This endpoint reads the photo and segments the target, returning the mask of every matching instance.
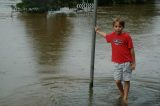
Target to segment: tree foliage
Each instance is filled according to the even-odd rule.
[[[76,4],[81,3],[82,3],[82,1],[90,3],[92,3],[95,1],[93,0],[22,0],[22,2],[21,3],[17,3],[16,7],[22,10],[24,9],[26,10],[27,8],[27,10],[31,8],[38,8],[38,11],[42,11],[43,12],[47,11],[51,9],[55,9],[53,10],[63,7],[70,7],[68,8],[76,7]],[[117,4],[132,3],[143,3],[147,1],[150,1],[148,0],[98,0],[98,5],[102,6],[104,5],[113,4]]]

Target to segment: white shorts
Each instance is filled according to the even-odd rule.
[[[117,63],[113,63],[114,65],[114,80],[128,81],[130,81],[131,80],[132,72],[130,65],[130,62],[126,62],[121,64]]]

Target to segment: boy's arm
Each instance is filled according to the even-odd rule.
[[[106,33],[100,30],[100,29],[97,25],[95,28],[95,32],[104,37],[106,37]]]
[[[136,61],[135,56],[134,48],[131,48],[131,53],[133,61],[131,63],[131,69],[134,70],[135,70],[136,65]]]

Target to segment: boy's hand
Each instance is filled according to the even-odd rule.
[[[101,30],[99,26],[96,26],[95,28],[95,32],[104,37],[106,37],[106,33],[102,31]]]
[[[95,32],[99,31],[100,29],[100,27],[98,26],[95,27]]]
[[[135,70],[136,66],[135,62],[132,62],[130,65],[132,70]]]

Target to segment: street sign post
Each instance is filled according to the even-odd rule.
[[[92,31],[93,29],[92,34],[92,41],[91,54],[91,58],[90,71],[90,88],[93,88],[94,72],[94,68],[95,56],[95,50],[96,36],[95,28],[96,24],[97,16],[97,0],[94,0],[94,7],[93,20],[93,26]]]

